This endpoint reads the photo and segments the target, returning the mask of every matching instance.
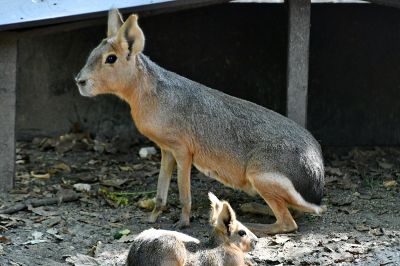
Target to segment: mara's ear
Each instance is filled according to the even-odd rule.
[[[209,199],[211,203],[212,210],[217,209],[217,211],[219,211],[218,208],[222,203],[212,192],[209,192],[208,195]]]
[[[222,209],[218,216],[216,228],[217,228],[221,231],[225,232],[228,235],[232,234],[231,233],[231,227],[234,223],[236,220],[236,215],[234,211],[228,202],[222,202]]]
[[[143,51],[144,47],[145,40],[144,35],[138,24],[138,15],[131,15],[120,28],[117,35],[117,40],[122,47],[126,47],[129,51],[128,56],[128,61],[131,54],[135,55]]]
[[[218,216],[222,208],[222,202],[211,192],[209,192],[208,195],[211,205],[210,218],[210,224],[215,227],[217,223]]]
[[[118,10],[119,9],[112,9],[109,11],[108,18],[108,23],[107,36],[108,38],[116,35],[118,31],[122,25],[123,21],[122,17]]]

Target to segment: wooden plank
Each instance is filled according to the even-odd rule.
[[[5,39],[4,36],[0,36],[0,192],[4,192],[12,188],[14,183],[15,151],[15,124],[16,102],[16,80],[17,58],[17,40],[9,36]]]
[[[311,2],[310,0],[295,0],[297,1],[288,0],[288,48],[287,71],[287,116],[304,127],[306,127],[307,119],[307,105],[308,83],[308,66],[309,46],[310,24]]]
[[[122,13],[133,12],[139,12],[152,11],[159,12],[163,10],[189,8],[219,3],[227,2],[230,0],[137,0],[29,0],[0,0],[0,30],[12,30],[30,27],[34,27],[89,19],[93,19],[105,16],[110,8],[118,8]],[[8,8],[1,8],[6,6]]]

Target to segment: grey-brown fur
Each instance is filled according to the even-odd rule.
[[[127,266],[140,266],[173,265],[177,265],[176,261],[180,261],[178,259],[187,257],[187,251],[183,242],[179,241],[175,236],[166,235],[156,239],[148,240],[137,238],[133,243],[130,249],[127,260]]]
[[[211,147],[224,153],[229,153],[237,157],[238,161],[242,162],[245,169],[249,167],[258,167],[266,172],[281,172],[292,181],[297,191],[309,202],[316,204],[320,204],[323,195],[324,177],[324,166],[320,146],[309,132],[291,120],[273,111],[245,100],[233,97],[190,80],[160,67],[143,54],[139,54],[138,63],[153,81],[155,85],[154,95],[160,103],[159,115],[164,117],[163,124],[174,124],[193,136],[203,147]],[[168,117],[167,114],[175,114]]]
[[[146,240],[138,238],[133,243],[130,249],[127,260],[127,266],[174,266],[178,265],[191,266],[212,266],[239,265],[237,264],[229,263],[230,258],[225,249],[221,246],[211,249],[205,249],[193,253],[187,250],[184,243],[174,236],[166,235],[156,239],[150,240]],[[182,264],[178,264],[177,262],[182,261]]]

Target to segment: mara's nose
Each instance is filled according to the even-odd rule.
[[[81,79],[78,75],[75,79],[76,83],[81,86],[85,86],[86,84],[86,80],[85,79]]]

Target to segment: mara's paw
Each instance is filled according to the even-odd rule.
[[[174,227],[179,229],[188,228],[190,226],[190,222],[189,219],[180,219],[174,226]]]
[[[326,212],[327,210],[327,206],[325,205],[321,205],[318,213],[316,214],[322,214]]]
[[[148,223],[155,223],[157,220],[159,216],[162,212],[163,211],[159,210],[154,209],[148,218]]]

